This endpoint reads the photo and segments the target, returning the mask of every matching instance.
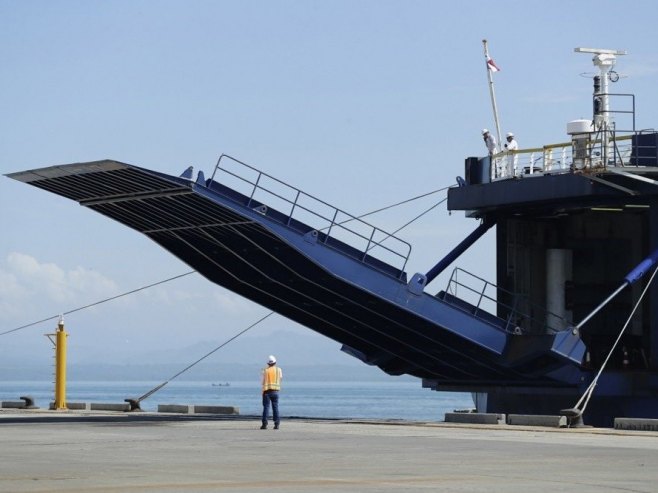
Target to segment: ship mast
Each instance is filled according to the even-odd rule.
[[[492,70],[489,63],[491,60],[488,49],[488,43],[486,39],[482,40],[484,50],[485,62],[487,73],[493,112],[497,135],[497,145],[502,145],[500,127],[497,107],[492,74]]]
[[[610,133],[614,130],[609,108],[609,94],[608,89],[610,81],[616,82],[618,76],[613,69],[616,62],[616,57],[622,55],[626,55],[627,51],[580,47],[573,50],[578,53],[591,53],[595,55],[592,59],[593,63],[599,70],[599,75],[594,76],[593,108],[593,123],[594,131],[601,134],[604,166],[607,166],[609,158],[613,156],[613,150],[610,141]]]

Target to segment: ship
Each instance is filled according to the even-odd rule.
[[[422,386],[434,391],[472,392],[478,413],[566,415],[575,423],[612,427],[615,417],[658,418],[658,287],[652,283],[658,249],[658,131],[635,128],[635,96],[610,92],[610,83],[620,78],[614,69],[619,50],[576,49],[591,54],[598,73],[593,76],[592,118],[566,122],[565,142],[465,159],[464,174],[448,192],[447,210],[462,211],[475,230],[426,272],[406,272],[412,245],[402,239],[231,156],[221,155],[210,175],[187,168],[178,177],[110,159],[53,166],[7,174],[11,178],[67,198],[142,233],[196,270],[205,278],[340,343],[343,351],[391,375],[408,374],[422,379]],[[492,281],[455,265],[461,255],[491,228],[495,228],[496,279]],[[453,269],[446,287],[430,288],[430,283],[449,268]]]

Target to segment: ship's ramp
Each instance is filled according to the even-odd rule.
[[[511,334],[496,316],[475,316],[470,305],[455,298],[441,299],[409,285],[404,269],[411,246],[367,223],[231,158],[238,171],[219,166],[210,180],[201,173],[193,180],[191,168],[177,177],[110,160],[49,167],[10,174],[12,178],[68,198],[143,233],[212,281],[343,344],[345,351],[393,375],[408,374],[449,384],[468,383],[525,385],[559,384],[561,370],[580,361],[579,342],[568,335],[528,337]]]

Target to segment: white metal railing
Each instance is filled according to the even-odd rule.
[[[411,252],[411,244],[331,205],[228,155],[221,154],[211,178],[211,182],[218,176],[222,184],[241,194],[247,199],[246,207],[251,207],[255,204],[262,204],[281,213],[281,218],[274,214],[268,215],[274,220],[278,220],[289,226],[296,221],[314,229],[317,233],[322,233],[320,241],[332,247],[332,239],[350,246],[360,252],[359,258],[360,262],[366,262],[368,257],[374,258],[399,270],[399,276],[402,277]]]
[[[516,334],[531,333],[542,333],[553,334],[567,329],[571,326],[571,322],[539,305],[530,301],[527,296],[513,293],[500,287],[461,268],[455,268],[452,273],[445,292],[471,305],[474,309],[471,313],[478,318],[488,319],[493,316],[499,319],[501,328],[507,332]],[[499,318],[499,312],[506,313],[505,318]],[[499,297],[507,299],[508,303],[500,302]],[[458,302],[456,306],[464,308],[463,304]],[[447,297],[445,301],[452,302]]]
[[[515,178],[523,176],[568,173],[578,171],[596,170],[603,169],[609,166],[624,167],[638,167],[633,162],[633,157],[632,135],[617,137],[612,135],[608,140],[608,150],[604,149],[604,143],[599,134],[592,133],[582,141],[582,146],[576,149],[574,154],[574,144],[570,142],[553,144],[542,147],[500,152],[491,158],[491,181]],[[654,165],[658,163],[649,163]]]

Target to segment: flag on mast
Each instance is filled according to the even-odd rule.
[[[499,67],[495,64],[494,60],[488,55],[486,57],[488,69],[492,72],[494,73],[500,71]]]
[[[502,142],[500,130],[500,126],[494,90],[493,77],[493,73],[500,71],[500,69],[489,55],[487,39],[482,39],[483,44],[485,59],[487,70],[487,76],[489,84],[493,113],[496,126],[496,134],[499,142]],[[498,164],[494,158],[492,169],[491,168],[492,177],[496,177],[495,168]]]

